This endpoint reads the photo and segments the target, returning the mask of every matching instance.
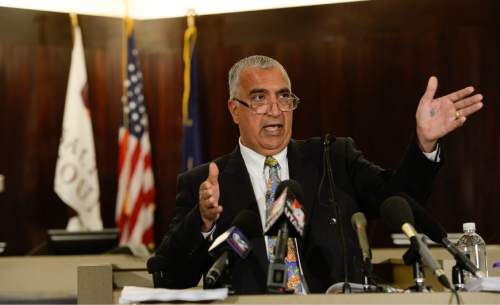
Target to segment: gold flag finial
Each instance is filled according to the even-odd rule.
[[[194,9],[190,8],[187,12],[187,23],[188,27],[194,27],[195,25],[195,16],[196,14]]]
[[[76,13],[70,13],[70,17],[71,23],[73,27],[77,27],[79,25],[78,22],[78,18]]]

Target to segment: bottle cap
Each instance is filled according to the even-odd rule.
[[[464,233],[466,231],[475,231],[476,229],[475,223],[473,222],[466,222],[468,223],[463,223],[463,229]]]

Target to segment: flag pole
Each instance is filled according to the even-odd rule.
[[[71,25],[72,42],[72,46],[74,46],[75,42],[75,38],[76,36],[75,31],[78,26],[79,26],[78,22],[78,18],[76,13],[73,12],[69,13],[69,14]]]
[[[189,9],[187,12],[187,28],[184,34],[183,58],[184,66],[184,87],[182,103],[182,120],[184,126],[192,126],[193,123],[191,119],[189,119],[189,98],[191,86],[191,59],[194,48],[196,41],[197,31],[195,23],[195,13],[194,9]]]
[[[129,4],[128,0],[124,0],[125,14],[123,25],[122,34],[123,32],[122,39],[122,67],[121,71],[122,87],[122,98],[121,98],[123,113],[123,122],[124,126],[128,127],[128,103],[127,86],[124,85],[127,80],[127,74],[128,52],[128,38],[131,33],[132,29],[132,21],[129,16]]]
[[[122,95],[121,99],[122,105],[122,114],[123,126],[127,131],[129,127],[128,90],[129,83],[126,87],[126,84],[128,81],[128,39],[131,32],[132,24],[129,15],[129,4],[128,0],[124,0],[124,8],[125,10],[124,15],[124,19],[122,25],[122,63],[121,67],[122,89]],[[127,216],[129,212],[128,207],[128,193],[125,196],[125,202],[123,206],[123,211]],[[128,132],[125,132],[125,140],[122,141],[125,151],[127,151],[128,141]],[[124,234],[121,231],[120,234]]]

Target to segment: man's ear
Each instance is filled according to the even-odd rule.
[[[238,106],[236,101],[232,100],[228,100],[228,108],[231,115],[234,123],[237,124],[239,124],[239,115],[240,107]]]

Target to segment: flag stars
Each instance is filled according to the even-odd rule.
[[[129,50],[128,63],[126,67],[128,72],[127,75],[128,79],[123,83],[126,89],[125,104],[129,112],[125,113],[126,117],[128,118],[127,123],[129,131],[134,137],[140,138],[147,129],[148,120],[144,100],[142,79],[142,75],[138,61],[137,49],[130,47]]]

